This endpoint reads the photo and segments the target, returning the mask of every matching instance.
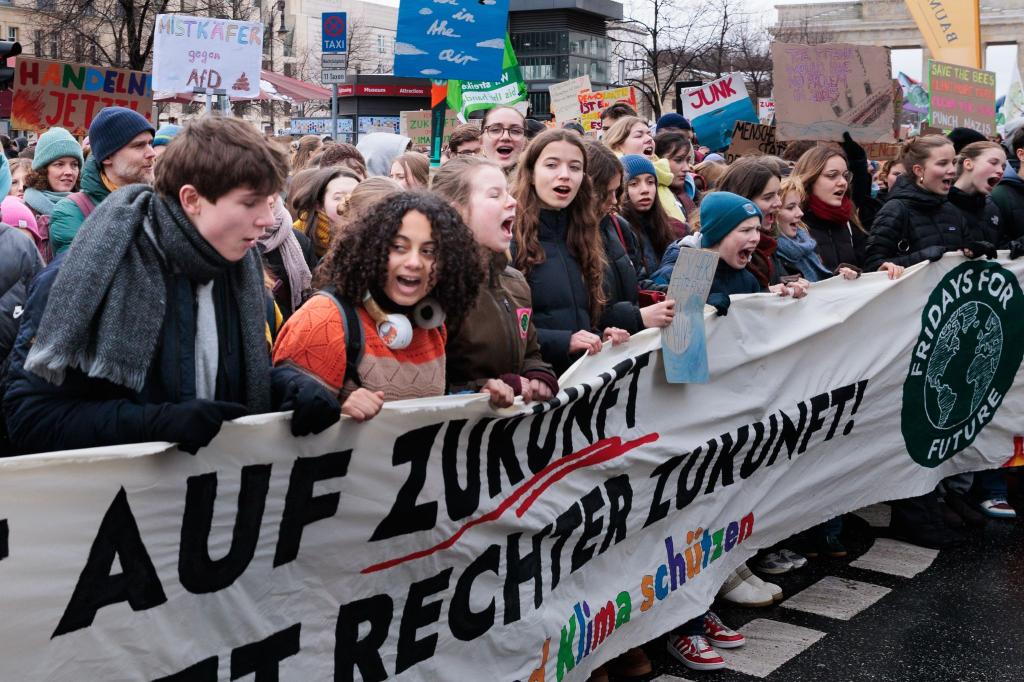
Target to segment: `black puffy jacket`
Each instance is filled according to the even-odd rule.
[[[625,330],[632,334],[639,332],[644,328],[638,305],[638,284],[635,264],[627,250],[633,231],[628,222],[620,216],[616,216],[624,239],[628,243],[624,245],[610,216],[605,216],[600,223],[608,263],[605,270],[604,287],[607,301],[601,320],[601,327],[617,327]]]
[[[834,272],[842,263],[859,266],[863,265],[867,235],[855,225],[834,223],[819,217],[808,209],[803,218],[813,239],[817,244],[817,252],[826,268]]]
[[[883,263],[888,262],[903,266],[910,266],[928,259],[931,249],[938,247],[946,252],[959,250],[964,246],[966,225],[963,215],[945,196],[933,193],[917,186],[908,174],[899,178],[887,201],[876,215],[867,246],[865,269],[869,271],[877,270]]]
[[[1015,172],[1011,172],[1012,168],[1008,168],[1002,180],[992,192],[992,200],[998,207],[1000,211],[1000,220],[1004,243],[1024,236],[1024,180]]]
[[[13,347],[28,295],[29,284],[34,276],[43,269],[44,264],[31,238],[21,233],[13,227],[0,223],[0,366],[4,362]]]
[[[979,192],[969,194],[954,186],[949,192],[949,200],[952,205],[959,210],[964,219],[965,225],[965,243],[976,241],[985,241],[999,247],[1004,239],[1000,224],[1001,220],[999,208],[990,197]]]

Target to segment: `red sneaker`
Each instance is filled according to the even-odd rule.
[[[699,635],[683,636],[670,634],[666,640],[667,651],[688,668],[696,670],[717,670],[725,667],[725,661],[708,643],[704,637]]]
[[[708,611],[705,615],[703,621],[704,635],[711,645],[723,648],[734,648],[739,647],[745,644],[745,637],[740,633],[726,626],[720,618],[712,612]]]

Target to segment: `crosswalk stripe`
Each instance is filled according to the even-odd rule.
[[[742,627],[741,632],[746,636],[746,644],[738,649],[717,650],[726,662],[728,668],[743,673],[761,678],[765,677],[794,657],[798,655],[825,636],[824,632],[769,619],[755,619]]]
[[[826,576],[816,583],[784,601],[781,606],[785,608],[806,612],[841,620],[849,620],[858,613],[871,606],[891,591],[889,588],[834,576]]]
[[[679,677],[671,675],[665,674],[651,680],[650,682],[692,682],[684,678]]]
[[[877,528],[889,528],[891,521],[891,507],[883,502],[856,510],[854,514],[864,520],[871,526]]]
[[[929,567],[939,554],[938,550],[930,549],[887,538],[877,538],[868,552],[849,564],[851,567],[864,569],[909,578],[914,577]]]

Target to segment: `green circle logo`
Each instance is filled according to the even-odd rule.
[[[1014,380],[1024,355],[1024,295],[1014,274],[994,262],[968,262],[957,267],[945,276],[931,294],[922,314],[922,329],[912,353],[909,373],[904,383],[901,422],[902,433],[910,456],[921,466],[935,467],[969,446],[993,417]]]

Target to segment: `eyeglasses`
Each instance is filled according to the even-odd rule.
[[[853,174],[849,171],[841,172],[834,170],[822,174],[826,179],[831,180],[835,180],[841,176],[848,182],[852,181]]]
[[[508,133],[510,138],[514,140],[523,138],[525,134],[525,128],[518,126],[505,127],[496,123],[483,129],[491,138],[499,138],[506,132]]]
[[[475,156],[479,154],[479,150],[460,150],[455,153],[456,156]]]

